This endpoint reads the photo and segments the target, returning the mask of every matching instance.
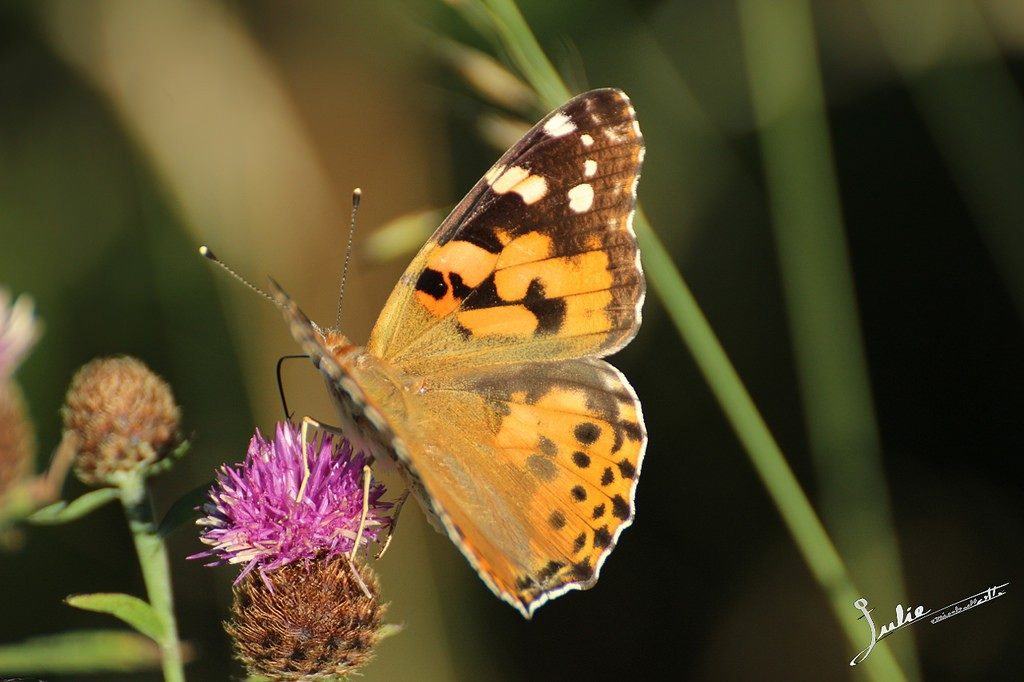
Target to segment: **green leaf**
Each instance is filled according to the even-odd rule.
[[[214,481],[209,481],[187,492],[176,500],[165,514],[158,527],[157,533],[162,540],[178,528],[188,522],[193,521],[200,515],[195,510],[207,501],[210,488],[214,485]]]
[[[53,525],[66,523],[82,517],[113,500],[118,498],[120,492],[115,488],[101,488],[85,494],[70,502],[60,501],[43,508],[37,511],[28,517],[29,522],[42,525]]]
[[[95,593],[89,594],[71,595],[64,601],[71,606],[85,610],[110,614],[120,619],[142,634],[147,636],[157,642],[161,642],[165,634],[165,629],[156,612],[148,603],[136,597],[121,593]]]
[[[4,676],[55,674],[87,674],[134,671],[154,669],[160,666],[160,651],[149,639],[128,631],[118,630],[97,630],[93,631],[74,631],[30,638],[16,643],[0,645],[0,670]]]

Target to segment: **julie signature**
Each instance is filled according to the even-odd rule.
[[[1009,583],[990,587],[979,593],[959,600],[937,610],[927,609],[923,606],[905,607],[901,604],[897,604],[894,619],[877,630],[870,613],[875,609],[868,608],[868,600],[864,598],[857,599],[852,605],[863,614],[857,619],[864,619],[870,633],[870,641],[867,647],[858,653],[850,662],[850,666],[855,666],[865,660],[879,641],[901,628],[915,623],[929,615],[935,613],[930,622],[934,624],[1006,594],[1005,589]]]

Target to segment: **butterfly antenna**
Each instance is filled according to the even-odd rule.
[[[199,249],[200,254],[220,267],[230,275],[245,286],[259,295],[268,300],[277,307],[281,308],[280,303],[266,292],[252,284],[219,259],[206,245],[202,245]]]
[[[361,201],[361,189],[357,187],[353,190],[352,197],[352,205],[348,238],[345,257],[339,290],[338,303],[335,324],[335,329],[340,329],[344,292],[351,259],[357,212]]]

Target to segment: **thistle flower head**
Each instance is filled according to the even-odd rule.
[[[346,676],[371,659],[373,648],[381,636],[382,619],[386,606],[380,602],[378,581],[369,567],[351,563],[343,557],[298,561],[262,579],[251,573],[235,587],[231,621],[224,626],[233,642],[236,655],[245,665],[249,673],[277,680],[316,680]]]
[[[355,455],[348,440],[325,434],[307,443],[309,476],[303,488],[304,470],[300,428],[290,423],[281,421],[272,440],[264,438],[258,430],[251,440],[243,463],[221,467],[204,508],[206,516],[196,522],[204,528],[200,539],[212,548],[189,558],[212,557],[211,565],[227,563],[246,564],[236,584],[255,568],[264,574],[301,559],[311,559],[319,555],[334,556],[351,552],[358,534],[363,505],[363,467],[367,460],[362,454]],[[391,505],[380,501],[385,489],[378,485],[370,487],[368,511],[361,542],[375,541],[380,530],[390,522],[386,514]]]
[[[83,482],[94,485],[114,483],[119,475],[137,471],[160,460],[179,440],[180,411],[168,384],[137,359],[129,357],[95,359],[83,366],[73,377],[62,412],[65,430],[74,433],[78,440],[79,450],[75,463],[76,473]]]
[[[34,315],[34,304],[30,297],[23,295],[12,302],[10,294],[5,289],[0,289],[0,381],[6,380],[13,373],[17,366],[38,339],[39,327]]]

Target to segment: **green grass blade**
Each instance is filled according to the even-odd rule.
[[[542,101],[548,109],[554,109],[569,99],[573,95],[563,82],[561,77],[540,46],[517,6],[512,0],[478,0],[490,13],[498,36],[513,63],[536,91]]]

